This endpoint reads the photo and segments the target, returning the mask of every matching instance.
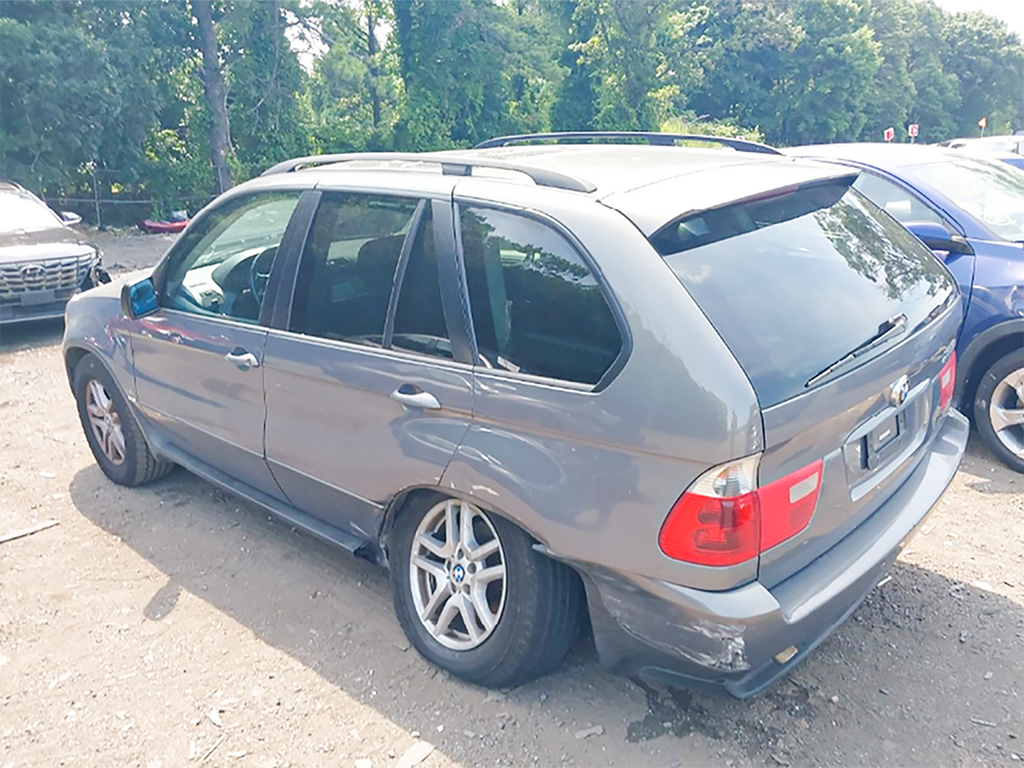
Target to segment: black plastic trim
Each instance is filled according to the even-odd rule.
[[[388,307],[386,313],[382,342],[382,348],[391,349],[394,330],[394,325],[400,292],[415,239],[418,235],[427,201],[426,199],[421,199],[418,203],[411,220],[410,225],[401,249],[392,284]]]
[[[299,263],[311,225],[322,194],[315,190],[306,190],[301,194],[285,231],[270,273],[266,295],[261,306],[260,325],[276,328],[286,327],[290,317]]]
[[[468,301],[468,293],[456,229],[457,221],[454,204],[449,200],[432,200],[432,215],[436,253],[443,308],[454,360],[471,365],[477,360],[477,347],[473,333]]]

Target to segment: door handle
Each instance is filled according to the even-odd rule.
[[[260,363],[258,358],[253,354],[241,348],[237,347],[225,355],[225,360],[235,365],[242,370],[259,367]]]
[[[415,388],[410,385],[403,385],[391,393],[390,398],[405,406],[410,406],[428,410],[437,410],[441,409],[441,405],[435,396],[427,392]]]

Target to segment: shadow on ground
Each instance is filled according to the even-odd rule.
[[[784,765],[1009,763],[1013,753],[1024,753],[1021,692],[1024,679],[1024,611],[1009,599],[902,563],[846,624],[789,677],[755,700],[742,702],[613,678],[601,670],[592,647],[582,641],[558,673],[509,693],[506,703],[514,727],[530,729],[530,720],[543,720],[547,727],[562,727],[559,713],[586,698],[610,722],[627,720],[626,741],[660,740],[662,763],[685,759],[685,746],[674,740],[693,735],[720,742],[723,754],[743,755],[751,762]],[[459,702],[482,702],[484,692],[439,673],[406,647],[392,612],[386,572],[320,544],[180,470],[154,485],[124,494],[122,505],[111,505],[110,485],[94,465],[77,473],[69,489],[75,506],[87,519],[119,538],[168,577],[143,613],[157,623],[173,613],[182,589],[195,594],[337,686],[407,729],[424,729],[432,712],[448,707],[449,730],[471,729],[475,706],[460,708]],[[459,762],[477,762],[456,743],[445,744],[444,751]],[[559,763],[565,754],[532,755],[541,765]],[[638,701],[646,699],[646,716],[636,717]],[[507,764],[525,762],[519,758],[497,758]]]
[[[52,346],[61,342],[64,329],[64,323],[62,318],[48,320],[28,321],[15,324],[7,324],[0,326],[0,353],[7,353]]]

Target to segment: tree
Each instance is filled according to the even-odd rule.
[[[943,32],[946,44],[943,69],[958,78],[961,104],[957,119],[957,130],[960,135],[969,136],[977,133],[977,120],[987,116],[990,128],[997,133],[1007,133],[1014,124],[1021,126],[1024,116],[1021,112],[1022,83],[1024,83],[1024,50],[1019,37],[1009,31],[1004,22],[979,12],[956,14],[947,20]]]
[[[597,113],[593,121],[596,127],[607,130],[656,130],[661,121],[683,109],[688,95],[703,74],[693,32],[706,18],[706,9],[688,4],[658,1],[620,3],[612,0],[582,0],[575,11],[581,27],[593,30],[589,38],[571,46],[597,74]]]
[[[381,0],[364,0],[360,3],[322,3],[306,18],[313,27],[311,34],[327,48],[317,60],[307,87],[316,144],[327,151],[385,149],[391,145],[394,126],[402,106],[404,93],[399,72],[399,59],[395,36],[385,34],[394,24],[391,6]]]
[[[496,135],[548,128],[550,108],[561,75],[549,32],[539,21],[536,4],[524,2],[499,5],[488,0],[450,0],[441,4],[422,0],[394,0],[395,29],[400,55],[400,72],[405,85],[406,99],[403,114],[395,129],[396,149],[432,149],[469,145]]]
[[[210,132],[210,154],[216,180],[218,192],[224,192],[232,186],[231,172],[228,163],[231,146],[230,124],[227,106],[227,88],[220,58],[220,52],[213,17],[212,0],[192,0],[192,9],[196,20],[198,43],[202,58],[202,78],[212,118]]]
[[[743,124],[760,126],[770,142],[786,144],[855,139],[864,129],[873,80],[880,67],[879,46],[868,23],[868,7],[857,0],[712,0],[704,34],[713,40],[707,53],[708,69],[704,83],[692,99],[693,109],[717,117],[729,117]]]

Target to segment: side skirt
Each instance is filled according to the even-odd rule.
[[[341,530],[245,484],[184,452],[172,444],[151,436],[155,452],[163,458],[178,465],[224,490],[259,506],[269,512],[276,518],[322,541],[374,562],[378,562],[376,548],[368,541]]]

